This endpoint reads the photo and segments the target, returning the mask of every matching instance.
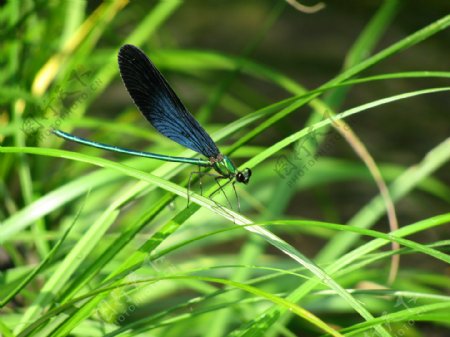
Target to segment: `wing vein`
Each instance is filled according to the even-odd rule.
[[[130,45],[125,45],[120,49],[118,59],[120,72],[123,82],[134,102],[146,119],[162,134],[183,146],[202,154],[208,158],[216,158],[220,153],[215,143],[198,122],[185,107],[159,71],[144,53],[137,47]]]

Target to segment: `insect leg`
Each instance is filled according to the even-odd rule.
[[[191,189],[191,184],[193,175],[197,174],[199,176],[200,192],[200,193],[203,197],[203,190],[202,177],[205,175],[212,176],[216,177],[216,175],[206,172],[202,172],[200,166],[198,166],[198,171],[192,171],[189,176],[188,182],[187,195],[187,207],[189,206],[190,200],[190,195],[189,193]]]
[[[219,187],[210,194],[209,197],[212,201],[213,194],[214,196],[218,191],[222,191],[222,192],[226,199],[231,209],[233,209],[232,205],[228,198],[226,194],[223,190],[223,186],[224,187],[231,182],[231,179],[221,176],[215,176],[215,181]],[[219,182],[220,179],[230,179],[223,185],[222,186]]]
[[[232,187],[234,191],[238,205],[238,211],[241,212],[240,199],[235,187],[236,180],[235,182],[235,179],[232,183]]]
[[[202,172],[200,171],[200,167],[198,167],[198,171],[192,171],[189,176],[188,182],[187,195],[187,207],[189,207],[190,199],[190,193],[189,193],[191,189],[191,185],[192,177],[194,174],[198,174],[201,177]],[[200,186],[201,184],[201,178],[200,180]]]

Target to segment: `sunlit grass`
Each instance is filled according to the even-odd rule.
[[[417,242],[416,237],[449,224],[450,214],[442,214],[393,227],[391,216],[381,230],[372,228],[385,216],[388,203],[396,204],[416,189],[447,205],[450,201],[450,188],[432,175],[450,161],[450,139],[435,144],[421,160],[409,168],[395,163],[377,163],[369,170],[370,152],[351,129],[353,116],[363,118],[387,105],[435,95],[448,95],[450,73],[423,69],[370,76],[363,72],[445,30],[450,23],[448,15],[375,53],[373,51],[399,11],[395,1],[387,1],[370,20],[348,52],[341,72],[316,89],[308,89],[290,76],[253,59],[249,52],[259,43],[282,12],[282,5],[276,6],[242,56],[201,49],[159,48],[158,34],[187,2],[161,1],[142,14],[140,8],[118,0],[91,9],[85,2],[66,1],[50,6],[38,2],[27,7],[12,1],[0,9],[0,19],[5,25],[0,82],[0,199],[0,243],[6,260],[0,283],[0,333],[5,336],[143,336],[147,333],[157,336],[232,336],[321,335],[345,336],[372,334],[396,337],[401,329],[420,334],[419,322],[448,326],[448,279],[444,272],[425,269],[423,265],[391,267],[392,257],[413,255],[446,266],[450,261],[447,238],[436,237],[435,242]],[[128,106],[115,96],[119,87],[125,98],[125,89],[118,85],[117,51],[125,42],[139,45],[145,50],[152,46],[151,59],[165,72],[181,74],[193,87],[192,93],[210,93],[209,100],[199,109],[201,122],[224,152],[255,172],[249,185],[237,188],[243,208],[239,211],[230,185],[219,195],[212,200],[206,197],[216,186],[205,177],[202,196],[197,182],[188,192],[187,179],[193,168],[179,164],[107,154],[99,150],[65,143],[47,132],[53,126],[109,144],[172,155],[191,156],[195,154],[167,141],[146,124],[128,98]],[[297,194],[341,182],[373,184],[373,198],[365,202],[354,197],[359,208],[345,223],[304,219],[297,204]],[[355,86],[401,79],[425,79],[434,84],[396,93],[344,109],[342,104]],[[230,89],[241,74],[287,93],[284,100],[268,100],[247,82],[239,83],[240,93]],[[350,149],[365,149],[346,161],[322,153],[338,139],[340,126]],[[304,123],[278,130],[280,137],[273,137],[270,130],[298,112],[310,114]],[[322,245],[313,259],[295,242],[300,237],[321,239]],[[234,120],[224,124],[213,112],[227,110]],[[225,73],[213,89],[206,84],[219,73]],[[259,145],[258,136],[267,136],[271,144]],[[378,187],[386,186],[387,195],[380,194]],[[390,250],[392,242],[399,245],[399,250]],[[318,199],[318,203],[327,208],[327,201]],[[388,281],[389,269],[394,280]]]

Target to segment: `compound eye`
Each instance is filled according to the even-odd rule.
[[[248,168],[247,167],[244,171],[245,176],[246,174],[247,182],[248,182],[252,174],[252,171]]]
[[[252,173],[250,169],[247,168],[242,171],[243,172],[238,172],[236,175],[236,181],[246,184],[249,182],[249,179]]]

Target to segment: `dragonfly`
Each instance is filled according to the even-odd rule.
[[[234,186],[236,182],[248,184],[252,173],[251,168],[246,168],[240,171],[228,156],[222,154],[211,137],[193,116],[183,104],[160,72],[141,49],[135,46],[127,44],[120,48],[118,55],[118,63],[121,77],[128,92],[138,109],[149,123],[160,133],[175,142],[204,156],[206,159],[173,156],[134,150],[93,141],[56,129],[52,130],[53,134],[66,140],[97,148],[120,153],[165,161],[192,164],[200,167],[211,168],[216,172],[215,181],[220,187],[211,194],[210,198],[227,184],[231,182],[238,202],[238,208],[240,209],[239,199]],[[226,183],[222,185],[218,182],[222,179],[227,179]],[[188,205],[189,203],[189,191],[191,174],[188,185]],[[194,173],[207,174],[199,171]]]

